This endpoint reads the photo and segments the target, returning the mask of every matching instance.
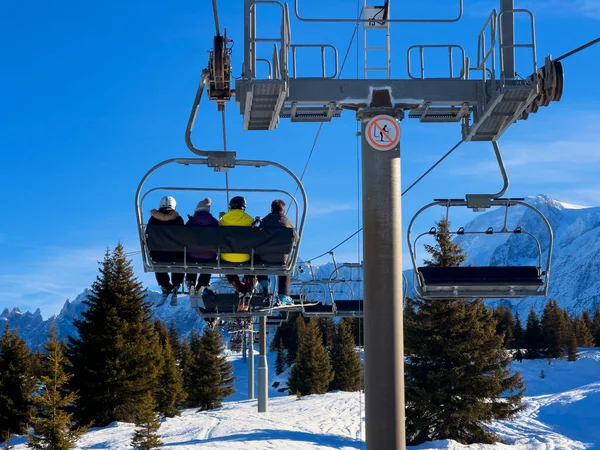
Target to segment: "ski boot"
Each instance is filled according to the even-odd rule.
[[[186,283],[190,297],[194,297],[196,294],[196,286],[194,282],[190,281],[186,281]]]
[[[177,286],[173,286],[173,287],[170,304],[172,306],[177,306],[178,295],[178,291],[179,287],[177,284]]]
[[[169,284],[168,286],[161,286],[162,291],[162,295],[160,300],[159,301],[156,305],[156,307],[161,307],[166,301],[173,287]]]

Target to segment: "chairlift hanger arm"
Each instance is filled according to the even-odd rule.
[[[306,22],[314,22],[329,23],[333,22],[342,23],[366,23],[373,22],[372,18],[359,19],[353,18],[310,18],[301,16],[299,10],[299,0],[294,0],[294,9],[296,18],[301,21]],[[395,23],[448,23],[457,22],[463,17],[463,0],[459,0],[459,13],[457,17],[449,19],[392,19],[386,18],[384,22]],[[389,10],[389,1],[386,1],[387,10]]]

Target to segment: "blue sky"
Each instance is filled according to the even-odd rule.
[[[25,310],[40,307],[45,317],[58,312],[66,299],[74,297],[93,282],[105,249],[122,240],[128,252],[138,250],[134,212],[134,192],[143,174],[155,164],[171,157],[191,157],[182,138],[201,70],[205,67],[214,32],[210,2],[182,0],[177,2],[139,1],[80,2],[71,0],[54,3],[26,0],[1,4],[0,33],[2,40],[0,147],[3,158],[0,181],[5,219],[0,226],[0,309],[17,306]],[[509,196],[548,194],[566,202],[593,206],[600,204],[598,104],[600,89],[594,74],[600,70],[600,44],[565,61],[566,85],[562,101],[513,126],[500,140],[511,182]],[[310,206],[300,257],[309,258],[329,249],[360,226],[358,210],[356,120],[350,111],[324,126],[304,179]],[[486,192],[501,185],[489,143],[466,144],[403,199],[404,225],[419,207],[436,197],[460,197],[469,192]],[[548,0],[544,2],[516,0],[516,7],[529,7],[535,12],[539,63],[548,53],[557,56],[599,35],[600,3],[596,0]],[[319,124],[292,124],[285,120],[273,132],[243,132],[238,107],[232,102],[227,107],[228,147],[247,159],[270,159],[285,164],[300,176]],[[473,60],[476,51],[477,33],[497,0],[466,0],[464,20],[456,24],[420,25],[400,24],[392,27],[392,77],[406,78],[406,48],[417,43],[454,43],[463,45]],[[423,124],[407,119],[402,123],[402,185],[407,186],[460,139],[460,126]],[[292,21],[292,42],[336,44],[342,58],[355,25],[330,26]],[[233,74],[239,77],[243,55],[242,1],[220,0],[220,21],[234,41]],[[195,141],[201,148],[222,150],[220,119],[214,104],[202,103]],[[167,169],[154,183],[173,186],[224,187],[224,174]],[[273,172],[236,169],[230,175],[230,185],[294,190],[292,183]],[[424,0],[416,7],[393,7],[393,17],[427,17],[430,11],[449,16],[456,12],[452,1]],[[336,0],[330,11],[321,11],[317,0],[301,0],[302,14],[356,15],[356,0]],[[258,30],[264,37],[277,31],[276,10],[265,7],[259,11]],[[320,56],[308,52],[299,54],[299,75],[320,71]],[[340,260],[359,261],[360,242],[355,238],[336,251]],[[251,215],[266,215],[271,197],[250,197],[248,211]],[[356,78],[358,61],[355,43],[342,77]],[[199,196],[178,197],[181,214],[192,213]],[[531,57],[523,50],[517,54],[517,71],[528,76]],[[137,274],[150,288],[155,288],[154,277],[140,270],[140,256],[134,256]],[[224,210],[224,198],[213,195],[213,211]],[[150,197],[145,215],[157,200]],[[523,28],[517,30],[517,39],[526,35]],[[432,71],[442,69],[431,62]]]

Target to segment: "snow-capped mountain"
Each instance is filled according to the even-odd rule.
[[[563,203],[544,195],[539,195],[525,200],[544,214],[552,226],[554,238],[549,297],[557,300],[561,306],[574,313],[579,313],[584,310],[594,311],[600,304],[600,207],[584,207]],[[525,234],[496,234],[490,235],[485,234],[460,236],[455,239],[462,245],[468,258],[465,264],[482,265],[537,265],[537,243]],[[32,348],[38,348],[46,339],[52,319],[56,320],[59,338],[75,334],[73,319],[79,317],[85,306],[82,302],[89,293],[85,290],[75,300],[66,302],[63,308],[56,318],[44,320],[39,309],[32,313],[5,309],[0,316],[0,323],[8,321],[11,327],[18,327],[21,334]],[[330,293],[327,283],[301,284],[312,279],[321,280],[335,278],[333,262],[311,268],[301,263],[302,270],[295,274],[296,281],[292,283],[292,292],[302,292],[307,294],[311,300],[330,302]],[[168,324],[174,320],[180,333],[186,335],[194,328],[200,330],[204,325],[204,321],[198,318],[189,306],[188,296],[180,295],[178,306],[172,307],[167,303],[159,308],[153,307],[154,315]],[[517,226],[539,238],[544,256],[547,252],[549,239],[543,223],[536,214],[525,207],[510,207],[506,229],[514,230]],[[337,279],[346,281],[329,284],[337,300],[363,299],[362,269],[343,267],[337,275]],[[503,227],[505,210],[501,208],[479,214],[464,227],[468,231],[484,231],[492,226],[496,232]],[[546,301],[546,297],[532,297],[523,299],[503,299],[487,301],[489,305],[505,304],[525,317],[532,305],[540,312]],[[156,304],[161,294],[155,291],[148,291],[148,300]],[[408,269],[405,273],[408,281],[408,293],[411,294],[412,270]],[[212,283],[222,289],[224,284],[215,277]],[[452,230],[460,225],[452,223]],[[421,248],[418,255],[424,255]]]

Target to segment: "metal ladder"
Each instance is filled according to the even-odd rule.
[[[386,1],[384,6],[375,6],[367,5],[368,0],[364,0],[363,11],[363,19],[374,19],[363,23],[363,73],[364,79],[368,78],[369,73],[374,72],[381,72],[385,73],[385,78],[390,79],[391,75],[391,57],[390,34],[390,27],[389,16],[390,10],[389,1]],[[368,66],[369,54],[379,54],[385,51],[385,65]],[[369,46],[367,36],[368,30],[374,39],[369,40],[373,40],[384,45],[377,45]],[[385,31],[385,41],[383,38],[382,31]],[[375,33],[380,34],[375,37]]]

